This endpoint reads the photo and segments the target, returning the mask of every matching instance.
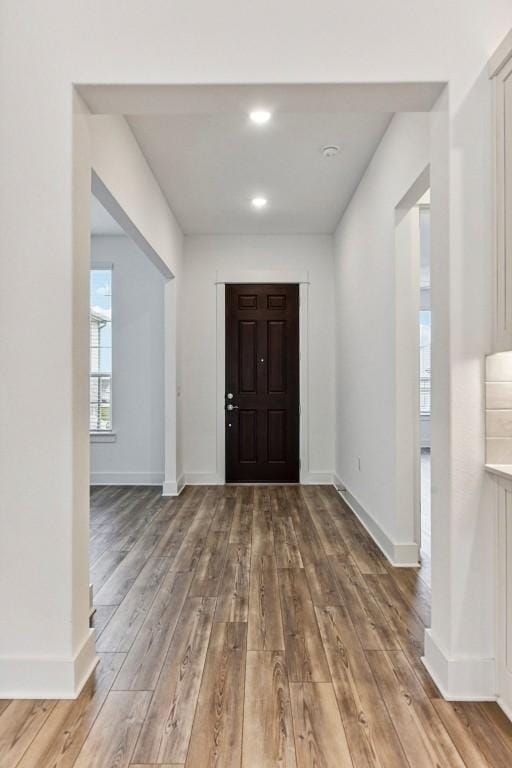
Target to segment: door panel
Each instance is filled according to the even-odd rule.
[[[267,345],[268,367],[268,392],[274,394],[281,394],[285,392],[286,388],[286,368],[287,364],[286,347],[286,325],[285,321],[279,320],[271,320],[267,322]]]
[[[299,292],[298,285],[226,285],[226,482],[299,482]]]
[[[239,322],[239,352],[238,381],[238,392],[246,394],[256,394],[257,388],[257,323],[254,321],[243,320]]]
[[[286,462],[286,410],[268,410],[268,460],[270,463],[281,462]]]
[[[238,435],[238,441],[239,461],[242,463],[255,463],[257,460],[257,414],[256,410],[238,410],[238,417],[239,424]]]

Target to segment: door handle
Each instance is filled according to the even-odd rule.
[[[239,409],[239,406],[228,403],[226,407],[226,410],[231,411],[237,409]]]

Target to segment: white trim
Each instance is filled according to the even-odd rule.
[[[0,699],[76,699],[99,661],[95,649],[95,629],[90,629],[84,642],[74,658],[46,657],[0,657]]]
[[[216,282],[216,408],[217,412],[216,421],[216,476],[221,484],[225,484],[225,366],[225,283]]]
[[[103,432],[90,432],[90,443],[113,443],[117,441],[117,433],[113,431],[107,431]]]
[[[164,481],[162,484],[162,496],[179,496],[184,489],[187,483],[186,484],[185,476],[182,474],[176,482],[172,481]]]
[[[186,485],[220,485],[224,484],[224,479],[214,472],[192,472],[185,474],[185,481]]]
[[[162,485],[164,478],[163,472],[91,472],[90,481],[90,485]]]
[[[506,703],[500,695],[496,699],[497,704],[498,704],[508,718],[508,719],[512,721],[512,708],[507,702]]]
[[[309,476],[309,340],[309,272],[274,270],[234,270],[227,272],[217,272],[216,279],[216,389],[217,414],[216,423],[216,476],[218,484],[225,484],[225,310],[225,283],[276,283],[299,284],[300,305],[299,310],[299,344],[300,410],[300,483],[306,483]],[[197,475],[192,473],[186,477]]]
[[[395,542],[347,488],[345,484],[338,476],[334,474],[333,483],[343,499],[353,512],[391,564],[395,567],[418,567],[418,545],[414,542]]]
[[[234,270],[216,272],[216,283],[219,284],[233,283],[238,284],[252,284],[263,283],[272,284],[276,283],[295,284],[309,283],[309,271],[281,270]]]
[[[435,638],[431,629],[425,629],[425,649],[422,661],[444,698],[449,701],[497,701],[496,688],[495,658],[469,657],[450,657]]]
[[[309,445],[309,322],[309,282],[299,283],[299,380],[300,402],[300,431],[299,435],[300,445],[300,471],[299,478],[301,483],[306,483],[305,478],[309,476],[310,472]]]

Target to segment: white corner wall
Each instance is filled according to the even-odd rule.
[[[396,410],[396,329],[395,325],[396,229],[396,207],[429,163],[429,115],[425,113],[395,114],[335,233],[336,315],[336,474],[339,482],[346,487],[367,515],[375,533],[393,560],[397,546],[413,545],[412,529],[397,516]]]
[[[186,236],[185,241],[185,288],[182,319],[184,356],[184,416],[185,476],[189,482],[217,482],[216,427],[217,423],[216,374],[216,272],[224,273],[259,270],[309,272],[309,474],[319,482],[332,481],[334,457],[334,426],[332,417],[334,406],[334,309],[332,237],[319,235],[277,236],[227,235],[223,236]]]
[[[113,427],[116,442],[91,441],[91,484],[162,484],[164,479],[164,297],[165,279],[161,273],[127,236],[92,236],[91,241],[91,267],[113,264],[113,321],[112,325],[113,343]]]

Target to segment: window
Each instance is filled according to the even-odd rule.
[[[431,310],[421,310],[420,313],[420,412],[422,416],[430,416],[431,412]]]
[[[112,430],[112,268],[93,268],[90,274],[90,420],[89,427],[91,432],[108,432]]]
[[[420,335],[420,414],[424,417],[430,417],[431,413],[431,296],[430,273],[430,207],[426,205],[420,205],[419,214],[420,236],[420,311],[419,315]]]

